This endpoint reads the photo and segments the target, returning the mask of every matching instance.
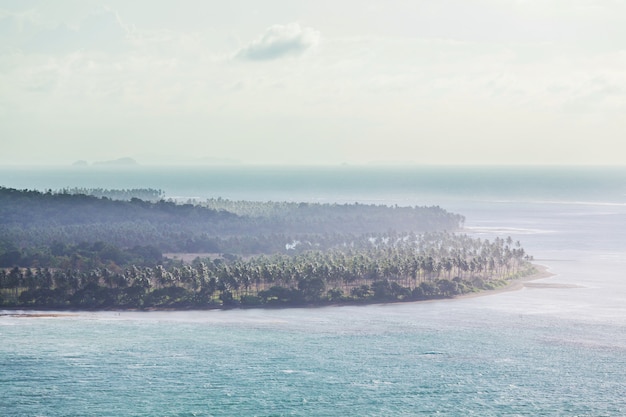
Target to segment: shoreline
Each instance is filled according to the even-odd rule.
[[[71,316],[83,313],[106,312],[150,312],[154,311],[163,312],[192,311],[208,311],[245,310],[254,309],[269,310],[297,308],[317,309],[315,308],[354,306],[386,305],[416,303],[429,303],[441,301],[451,301],[495,295],[502,293],[520,290],[524,288],[575,288],[579,286],[569,286],[565,284],[526,285],[526,283],[555,276],[556,274],[549,271],[549,267],[539,264],[532,264],[537,271],[533,274],[512,280],[505,286],[494,289],[462,294],[447,298],[436,298],[423,300],[369,303],[343,303],[312,305],[294,306],[258,306],[246,308],[237,307],[231,308],[218,307],[204,308],[182,308],[178,309],[174,308],[122,309],[83,310],[35,309],[30,310],[25,308],[5,309],[0,312],[0,317],[50,318]]]
[[[539,288],[539,286],[529,285],[525,285],[528,282],[552,277],[558,275],[550,271],[546,265],[534,264],[533,265],[537,271],[533,274],[512,280],[505,286],[490,290],[484,290],[477,292],[458,295],[452,298],[452,300],[459,299],[474,298],[479,297],[520,290],[524,288]],[[572,288],[566,285],[563,285],[564,288]],[[437,301],[435,300],[426,300],[429,301]]]

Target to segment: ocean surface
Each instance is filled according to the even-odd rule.
[[[0,416],[416,416],[626,416],[626,168],[522,167],[457,167],[389,168],[381,167],[287,168],[255,167],[94,169],[20,169],[0,167],[0,186],[57,190],[64,187],[160,188],[166,197],[179,199],[220,197],[234,199],[370,203],[408,205],[437,205],[466,216],[466,233],[483,238],[511,236],[555,275],[532,283],[520,290],[464,299],[417,303],[304,309],[158,312],[73,312],[54,317],[0,316]]]

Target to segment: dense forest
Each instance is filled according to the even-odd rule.
[[[443,230],[455,231],[463,224],[463,217],[446,211],[438,207],[389,207],[381,205],[345,204],[276,203],[233,202],[226,200],[210,200],[203,204],[181,203],[163,200],[152,202],[134,198],[128,201],[62,192],[45,192],[0,188],[0,256],[3,241],[21,248],[33,248],[57,243],[74,244],[99,240],[123,248],[146,245],[146,241],[165,252],[212,252],[244,254],[271,253],[285,249],[285,245],[296,241],[309,242],[313,245],[326,245],[343,241],[345,235],[412,231],[418,233]]]
[[[65,188],[59,191],[55,191],[55,194],[71,194],[78,195],[80,194],[89,196],[102,197],[119,200],[130,200],[134,198],[149,201],[160,201],[164,196],[164,191],[159,189],[147,188],[119,189],[93,188],[73,187],[71,188]]]
[[[436,207],[406,207],[357,204],[327,204],[231,201],[217,198],[201,202],[145,201],[122,192],[108,191],[110,195],[120,195],[119,199],[83,194],[77,189],[45,192],[0,188],[0,306],[25,308],[86,309],[123,308],[196,308],[312,305],[420,300],[447,297],[502,285],[511,277],[531,273],[530,259],[519,243],[510,239],[480,240],[457,233],[465,218]],[[162,255],[168,253],[203,253],[189,263]]]

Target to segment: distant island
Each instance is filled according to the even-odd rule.
[[[165,200],[160,190],[110,190],[68,189],[44,192],[0,187],[0,307],[34,309],[123,309],[272,307],[399,302],[444,298],[501,287],[514,278],[530,274],[535,270],[520,243],[506,237],[491,241],[476,239],[460,233],[464,218],[439,207],[406,207],[360,204],[328,204],[234,201],[219,198],[182,204]],[[132,193],[146,193],[152,200],[137,198]]]
[[[243,165],[242,161],[237,159],[206,156],[207,157],[199,157],[174,160],[168,160],[169,164],[183,163],[190,166],[224,166]],[[142,166],[136,159],[129,157],[120,158],[109,160],[95,161],[91,163],[88,161],[83,159],[74,161],[70,166],[79,168],[84,167],[129,167]]]
[[[118,159],[93,162],[92,166],[126,167],[135,166],[139,166],[139,163],[135,159],[128,157],[118,158]],[[75,167],[85,167],[90,166],[89,162],[82,160],[78,160],[71,164]]]

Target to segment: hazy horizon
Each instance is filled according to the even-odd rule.
[[[397,161],[366,161],[354,163],[338,162],[299,163],[295,162],[246,162],[242,161],[222,162],[206,162],[190,160],[186,162],[177,161],[171,162],[164,161],[138,160],[132,157],[133,163],[116,163],[123,157],[109,160],[89,160],[81,159],[73,161],[59,161],[39,163],[35,162],[13,162],[0,163],[0,168],[11,169],[74,169],[133,170],[139,170],[143,168],[189,168],[224,169],[241,167],[242,168],[310,168],[314,169],[333,168],[362,168],[403,169],[438,168],[481,169],[498,168],[565,169],[571,168],[590,169],[626,169],[626,163],[609,163],[605,164],[593,163],[500,163],[496,161],[492,163],[459,163],[455,164],[445,163],[421,163]]]
[[[131,157],[143,164],[189,165],[202,160],[233,160],[247,164],[312,165],[360,164],[477,165],[622,165],[626,124],[626,26],[626,1],[560,1],[481,0],[340,2],[236,1],[228,4],[190,0],[176,3],[143,1],[4,1],[0,2],[0,165],[67,165],[81,159],[92,162]]]

